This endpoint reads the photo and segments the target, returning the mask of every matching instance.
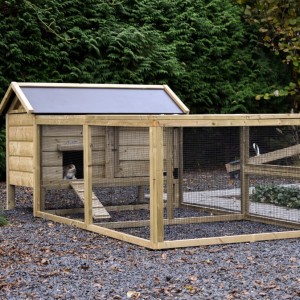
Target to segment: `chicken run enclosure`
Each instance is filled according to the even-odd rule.
[[[80,85],[22,84],[12,83],[0,107],[0,113],[6,116],[7,140],[7,209],[15,206],[14,191],[16,186],[28,186],[33,188],[33,212],[35,216],[75,226],[152,249],[160,249],[202,245],[256,241],[300,237],[300,118],[298,114],[260,115],[188,115],[188,109],[167,86]],[[69,108],[69,112],[59,111],[42,111],[42,107],[35,106],[34,93],[38,93],[40,102],[44,93],[51,94],[50,88],[63,88],[63,97],[66,88],[75,89],[77,95],[83,89],[94,89],[136,93],[158,91],[167,93],[172,104],[152,113],[143,111],[151,108],[143,106],[132,113],[124,112],[117,114],[110,111],[94,114],[88,111],[77,113]],[[64,166],[75,165],[76,174],[66,175]],[[150,93],[150,98],[163,96]]]

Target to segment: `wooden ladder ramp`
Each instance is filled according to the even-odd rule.
[[[103,205],[94,193],[93,191],[92,194],[92,213],[93,219],[97,220],[102,219],[106,219],[111,217],[110,215]],[[84,180],[80,181],[76,180],[78,181],[71,181],[70,184],[71,186],[74,190],[83,203],[84,203]]]

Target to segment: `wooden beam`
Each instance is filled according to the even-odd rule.
[[[234,243],[254,242],[261,241],[265,241],[282,239],[299,238],[300,236],[300,230],[296,231],[292,231],[276,232],[268,233],[250,234],[242,235],[226,236],[205,238],[195,239],[180,240],[170,241],[166,241],[156,244],[156,249],[166,249],[184,247],[191,247],[207,245],[216,245]]]
[[[300,179],[300,167],[288,166],[275,165],[263,164],[256,165],[252,164],[247,164],[249,165],[245,165],[245,173],[251,175],[270,176],[274,176],[288,178]]]
[[[249,158],[249,163],[252,164],[261,164],[277,160],[284,158],[295,156],[300,154],[300,144],[296,145],[277,150],[262,154],[261,155]],[[241,164],[237,163],[231,164],[229,163],[225,165],[226,167],[227,172],[231,172],[236,171],[240,169],[240,165]]]
[[[16,82],[12,82],[11,85],[12,88],[20,101],[25,109],[27,113],[33,113],[34,111],[34,110],[27,98],[21,89],[18,83]]]
[[[212,216],[190,217],[183,218],[165,219],[163,221],[164,225],[178,225],[193,224],[208,223],[219,222],[238,221],[243,219],[243,215],[241,214],[229,214],[227,215]],[[97,223],[97,225],[112,229],[123,228],[143,227],[151,225],[149,220],[139,220],[137,221],[132,221],[110,222],[105,222]]]
[[[17,82],[18,86],[23,87],[47,87],[52,88],[56,87],[63,88],[100,88],[121,89],[164,89],[164,85],[155,85],[123,84],[100,84],[78,83],[56,83],[40,82],[42,83],[34,82]]]
[[[87,229],[94,232],[113,238],[123,241],[140,246],[152,249],[155,248],[149,240],[138,237],[132,235],[117,231],[97,225],[93,224],[88,226]]]
[[[168,85],[164,85],[164,89],[165,91],[172,99],[176,104],[183,112],[183,113],[188,114],[190,110],[185,105],[179,98],[170,88]]]
[[[87,229],[85,222],[76,220],[57,215],[51,214],[53,213],[37,211],[36,213],[36,217],[39,217],[48,220],[52,220],[52,221],[68,225],[73,226],[75,226],[82,229]]]
[[[245,219],[253,222],[259,222],[276,226],[280,226],[288,228],[299,229],[300,231],[300,222],[294,222],[281,219],[279,219],[267,217],[251,214],[249,214],[249,215],[245,217]]]

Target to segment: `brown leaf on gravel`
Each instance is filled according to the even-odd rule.
[[[190,275],[189,280],[193,282],[198,280],[197,276],[191,276]]]
[[[166,260],[167,258],[167,253],[163,253],[161,256],[163,260]]]

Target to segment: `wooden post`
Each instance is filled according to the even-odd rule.
[[[83,125],[83,138],[84,160],[84,218],[86,226],[87,226],[93,223],[92,214],[92,140],[91,127],[87,124]]]
[[[249,205],[250,207],[249,198],[249,176],[245,171],[245,165],[248,163],[249,159],[249,127],[241,127],[240,130],[240,165],[241,165],[240,169],[241,191],[241,212],[245,217],[249,215]]]
[[[177,154],[176,163],[178,167],[178,179],[175,190],[175,203],[179,206],[183,203],[184,199],[183,198],[183,128],[177,128],[176,131],[176,144]]]
[[[152,244],[156,244],[164,240],[163,206],[163,128],[161,127],[152,126],[150,129],[150,240]]]
[[[10,168],[9,161],[9,153],[10,155],[9,146],[9,121],[8,123],[9,114],[6,114],[6,190],[7,194],[6,203],[6,208],[7,210],[14,209],[15,207],[15,186],[10,184],[10,179],[9,172]]]
[[[165,128],[166,144],[166,155],[165,160],[166,158],[167,178],[167,218],[169,219],[173,219],[174,217],[174,181],[173,177],[174,165],[174,141],[173,128]]]
[[[34,177],[33,190],[33,215],[37,217],[37,212],[41,212],[40,211],[45,209],[45,193],[44,189],[42,194],[41,185],[41,141],[40,126],[35,124],[34,127],[33,145],[34,144],[33,154],[34,170],[33,169],[34,174],[33,179]]]

